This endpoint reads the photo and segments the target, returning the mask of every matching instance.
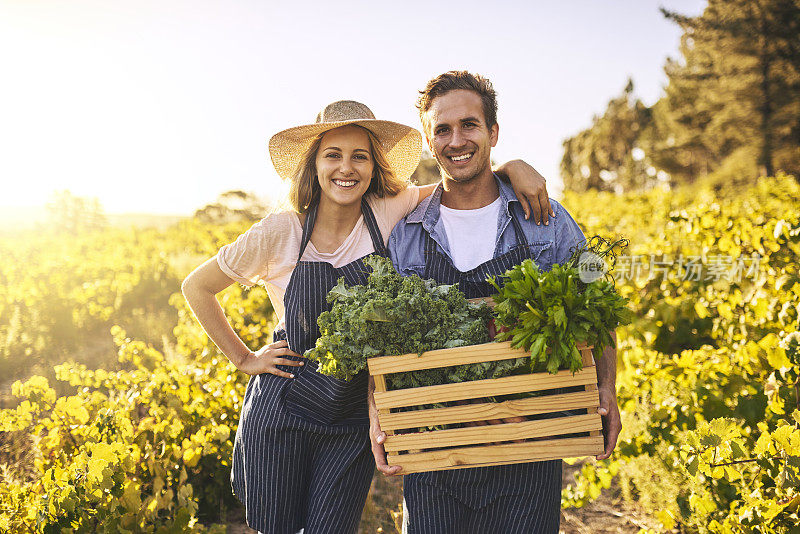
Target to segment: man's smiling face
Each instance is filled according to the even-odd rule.
[[[499,129],[497,123],[488,128],[485,120],[481,97],[476,93],[469,90],[456,89],[437,97],[432,102],[429,110],[425,114],[425,127],[428,144],[444,174],[456,182],[463,183],[468,182],[486,172],[491,172],[490,152],[497,142]]]

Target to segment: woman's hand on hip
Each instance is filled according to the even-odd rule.
[[[287,340],[281,340],[265,346],[256,352],[249,355],[237,366],[239,370],[251,375],[268,373],[287,378],[294,378],[293,374],[281,370],[276,367],[279,365],[291,366],[298,367],[305,364],[301,361],[295,361],[285,356],[293,356],[300,357],[301,355],[289,349]]]

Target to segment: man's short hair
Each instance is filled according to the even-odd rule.
[[[497,106],[496,93],[489,79],[477,74],[473,74],[466,71],[457,71],[453,70],[440,75],[430,80],[420,94],[416,104],[424,127],[427,131],[427,125],[424,117],[426,112],[431,108],[434,99],[451,91],[461,89],[475,92],[481,98],[486,125],[489,129],[497,123]]]

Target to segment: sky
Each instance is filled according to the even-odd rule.
[[[286,191],[270,163],[266,148],[269,137],[284,128],[313,122],[317,112],[329,102],[347,98],[368,104],[377,117],[420,127],[414,104],[419,90],[431,78],[450,69],[466,69],[489,77],[498,93],[500,137],[491,157],[498,162],[521,157],[546,177],[551,195],[558,198],[561,187],[559,171],[563,140],[589,126],[593,115],[602,113],[608,100],[622,92],[629,76],[634,80],[636,95],[649,105],[659,98],[665,85],[664,60],[678,55],[680,28],[660,15],[659,6],[690,15],[701,13],[705,0],[545,0],[436,2],[411,0],[388,2],[373,1],[167,0],[0,0],[0,208],[43,205],[54,190],[67,189],[79,196],[97,197],[107,213],[190,214],[227,190],[242,189],[267,197]]]

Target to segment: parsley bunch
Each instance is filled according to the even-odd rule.
[[[520,347],[531,352],[531,365],[534,372],[547,371],[554,374],[560,369],[569,369],[574,373],[582,368],[582,359],[575,343],[592,344],[595,360],[600,358],[605,347],[615,345],[609,332],[619,325],[629,324],[632,318],[626,300],[616,292],[613,282],[603,278],[588,282],[581,279],[579,268],[587,252],[604,259],[612,264],[625,239],[610,243],[597,236],[572,252],[572,256],[564,265],[554,264],[549,272],[541,271],[533,261],[529,259],[507,271],[498,283],[494,278],[488,279],[499,293],[494,295],[496,322],[498,329],[497,341],[511,340],[513,347]]]
[[[304,355],[319,362],[319,372],[347,381],[365,368],[367,358],[382,355],[396,355],[484,343],[489,341],[488,325],[492,311],[484,304],[469,303],[455,285],[440,285],[415,275],[404,277],[395,272],[391,260],[373,255],[364,260],[372,270],[365,285],[346,286],[342,278],[329,293],[327,298],[332,310],[321,313],[318,320],[321,335],[314,348],[308,350]],[[488,364],[479,364],[395,374],[389,377],[389,386],[393,388],[411,387],[466,380],[499,372],[514,365],[508,362],[492,362]]]

